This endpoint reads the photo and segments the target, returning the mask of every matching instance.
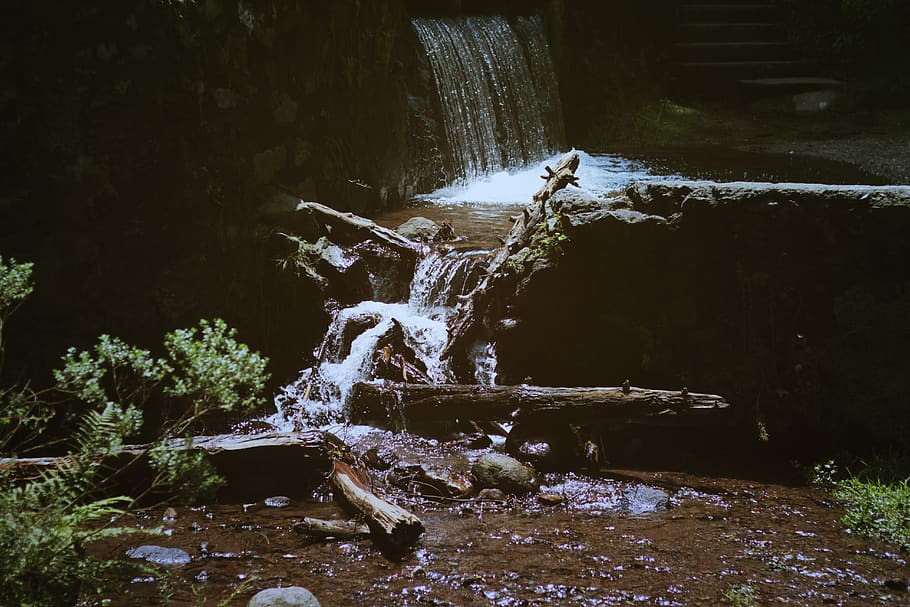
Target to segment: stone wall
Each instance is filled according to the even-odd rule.
[[[910,361],[910,272],[903,260],[910,259],[910,188],[886,187],[646,182],[630,188],[627,196],[604,202],[562,192],[562,254],[531,268],[503,309],[518,322],[496,323],[501,384],[519,382],[528,377],[539,385],[620,385],[627,379],[637,386],[724,394],[734,404],[756,437],[761,426],[778,444],[801,450],[900,445],[910,427]]]

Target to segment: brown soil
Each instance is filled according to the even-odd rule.
[[[596,476],[547,474],[542,490],[565,497],[563,505],[543,507],[533,496],[501,502],[464,501],[440,503],[388,488],[387,496],[419,513],[428,528],[416,550],[400,561],[388,559],[367,540],[311,543],[291,529],[304,515],[325,518],[346,516],[335,503],[310,496],[281,509],[233,504],[177,509],[176,521],[162,523],[163,506],[132,519],[128,524],[143,528],[163,527],[166,535],[147,538],[130,537],[93,546],[93,554],[119,557],[130,547],[145,543],[182,548],[193,558],[185,567],[155,573],[124,571],[110,605],[243,605],[260,589],[298,584],[311,590],[325,607],[357,605],[370,606],[441,605],[478,606],[583,605],[839,605],[844,606],[907,605],[908,556],[896,550],[846,533],[839,522],[844,510],[826,494],[812,488],[721,477],[698,477],[681,472],[604,471]],[[392,446],[406,460],[417,457],[452,464],[472,454],[460,454],[456,448],[411,438],[410,445],[423,444],[423,450]],[[734,603],[730,597],[754,592],[755,602]],[[659,496],[654,500],[636,498],[649,493]]]

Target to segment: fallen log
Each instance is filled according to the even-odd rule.
[[[318,431],[303,432],[276,432],[253,435],[221,435],[193,437],[189,444],[190,449],[205,453],[217,472],[227,483],[217,491],[216,497],[222,501],[256,501],[269,494],[306,495],[324,481],[331,468],[331,455],[343,448],[343,442],[329,433]],[[114,471],[110,488],[112,492],[134,496],[143,494],[156,474],[149,466],[146,457],[151,449],[151,444],[125,445],[118,453],[104,458],[105,466]],[[0,458],[0,470],[9,470],[16,479],[24,481],[38,477],[43,471],[60,466],[67,461],[67,457],[43,457],[39,458]],[[164,445],[167,450],[184,450],[188,446],[184,439],[175,439]]]
[[[371,491],[367,474],[346,463],[336,459],[333,463],[333,469],[329,476],[329,482],[338,497],[363,516],[371,532],[371,536],[378,545],[392,551],[396,554],[401,554],[412,548],[424,530],[423,524],[419,518],[405,509],[381,499]]]
[[[657,390],[629,387],[544,387],[523,385],[513,386],[390,384],[357,383],[354,388],[350,402],[355,423],[372,422],[386,423],[390,420],[404,419],[406,423],[460,419],[502,421],[554,420],[563,423],[584,423],[611,420],[636,420],[655,424],[681,425],[724,413],[731,406],[722,396],[689,392],[685,389],[678,391]]]
[[[533,196],[533,201],[516,220],[506,239],[500,248],[496,250],[487,266],[485,274],[474,289],[462,299],[455,317],[449,327],[449,339],[442,353],[442,358],[448,358],[457,353],[464,354],[471,346],[486,317],[492,293],[513,278],[506,270],[506,263],[510,256],[530,243],[539,223],[546,220],[548,202],[555,192],[571,184],[578,187],[577,179],[574,173],[580,162],[577,152],[569,152],[561,158],[554,169],[547,167],[546,184]]]
[[[422,246],[390,229],[379,225],[370,220],[351,213],[340,212],[328,206],[315,202],[299,201],[298,210],[308,210],[315,214],[320,222],[329,228],[331,234],[330,239],[334,242],[342,244],[356,244],[368,239],[384,245],[408,259],[416,258]]]
[[[357,539],[370,536],[370,528],[365,524],[353,520],[337,521],[305,517],[302,521],[293,525],[294,531],[318,540],[335,539]]]

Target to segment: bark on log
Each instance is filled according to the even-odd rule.
[[[308,432],[279,432],[254,435],[222,435],[193,437],[190,448],[205,453],[219,475],[227,481],[217,492],[219,501],[257,501],[268,495],[308,496],[312,490],[324,482],[332,467],[332,453],[344,449],[343,443],[330,433],[312,431]],[[147,488],[156,474],[149,466],[146,458],[150,445],[128,445],[117,455],[105,459],[105,465],[116,472],[109,490],[114,494],[141,495]],[[0,469],[11,468],[15,478],[24,481],[35,477],[45,470],[58,466],[66,459],[62,457],[0,459]],[[187,444],[181,439],[176,439],[164,448],[183,451]]]
[[[335,460],[329,480],[331,486],[344,501],[363,516],[377,544],[398,554],[404,553],[412,547],[424,531],[424,527],[419,518],[405,509],[381,499],[372,492],[368,485],[368,479],[364,473],[339,460]]]
[[[346,521],[337,521],[320,519],[305,517],[302,521],[293,525],[294,531],[308,536],[315,539],[356,539],[370,536],[370,528],[365,524],[350,520]]]
[[[448,358],[454,354],[467,352],[485,318],[491,295],[508,276],[504,269],[508,257],[529,244],[539,223],[546,220],[546,204],[555,192],[571,184],[578,186],[574,172],[579,166],[579,156],[575,151],[562,156],[555,169],[548,168],[545,185],[533,196],[533,201],[516,220],[508,236],[501,247],[494,253],[487,267],[485,275],[471,292],[464,297],[450,326],[448,342],[442,353],[442,358]]]
[[[394,251],[409,259],[416,258],[420,250],[421,246],[392,230],[378,225],[370,220],[351,213],[343,213],[320,203],[301,201],[298,206],[298,210],[307,209],[313,212],[323,224],[331,229],[331,239],[342,244],[353,244],[369,239],[385,245]]]
[[[611,420],[636,420],[657,424],[682,425],[718,415],[726,411],[730,406],[722,396],[681,391],[654,390],[629,387],[583,388],[520,386],[439,385],[401,384],[384,385],[357,383],[352,394],[352,415],[359,421],[382,421],[386,419],[402,419],[416,422],[460,419],[524,421],[546,419],[567,423],[593,422]]]

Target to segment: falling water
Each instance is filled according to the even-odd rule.
[[[268,420],[275,426],[286,429],[319,426],[346,421],[346,404],[355,383],[371,380],[377,365],[376,354],[382,339],[398,324],[402,329],[404,341],[426,368],[426,374],[435,384],[454,381],[448,362],[440,357],[447,340],[447,322],[454,313],[458,295],[468,292],[476,282],[484,256],[477,252],[461,252],[435,248],[422,258],[416,266],[408,302],[365,301],[337,311],[321,344],[314,354],[317,362],[303,372],[296,382],[286,387],[276,399],[278,412]],[[491,383],[495,374],[495,360],[489,347],[481,346],[476,356],[478,382]]]
[[[516,17],[511,21],[503,17],[470,17],[466,18],[414,19],[413,25],[430,61],[437,86],[451,159],[450,181],[462,183],[505,168],[520,167],[539,160],[564,146],[564,136],[556,76],[538,17]]]

